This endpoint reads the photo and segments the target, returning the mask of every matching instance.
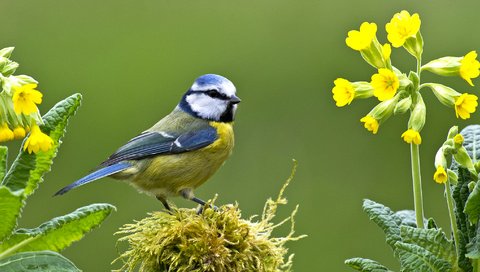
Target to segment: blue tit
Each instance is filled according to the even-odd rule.
[[[154,196],[163,203],[166,209],[170,209],[166,198],[174,196],[180,196],[205,206],[205,201],[195,197],[193,191],[211,177],[223,164],[232,152],[234,141],[233,123],[238,104],[241,100],[236,95],[236,89],[232,82],[226,78],[215,74],[207,74],[196,79],[193,84],[183,96],[180,102],[173,111],[147,130],[132,139],[121,147],[91,173],[58,191],[55,195],[61,195],[77,187],[108,176],[120,180],[125,180],[139,190]]]

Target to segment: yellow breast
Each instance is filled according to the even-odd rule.
[[[217,140],[211,144],[198,150],[178,154],[166,155],[160,155],[149,160],[147,167],[132,180],[134,184],[141,190],[150,192],[156,195],[177,195],[179,191],[186,188],[190,188],[194,189],[202,184],[207,180],[220,168],[231,153],[234,145],[234,136],[232,123],[209,122],[209,124],[217,130]]]
[[[204,148],[208,151],[213,152],[219,152],[223,155],[228,157],[233,149],[234,143],[234,135],[232,123],[210,122],[210,125],[215,128],[216,128],[217,132],[218,138],[215,142],[208,146]]]

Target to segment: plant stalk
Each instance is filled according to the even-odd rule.
[[[414,204],[417,227],[420,228],[424,228],[423,199],[422,192],[421,179],[420,166],[419,149],[419,145],[412,143],[411,146],[411,155],[412,177],[413,182]]]
[[[447,178],[447,180],[445,184],[445,190],[446,196],[449,215],[451,227],[453,233],[457,259],[459,255],[460,257],[459,241],[459,237],[457,224],[454,212],[453,199],[453,197],[451,191],[451,187],[450,182]]]
[[[39,237],[39,235],[37,236],[31,237],[24,240],[0,253],[0,259],[4,258],[9,256],[29,243],[35,240]]]

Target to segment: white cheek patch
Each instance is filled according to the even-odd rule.
[[[201,117],[208,119],[219,120],[223,113],[226,111],[228,102],[223,100],[211,98],[211,97],[205,94],[201,93],[195,94],[196,93],[186,96],[186,102],[190,105],[191,109]]]

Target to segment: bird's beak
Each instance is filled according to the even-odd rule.
[[[238,97],[234,95],[230,98],[230,102],[233,104],[237,104],[241,102],[241,99]]]

